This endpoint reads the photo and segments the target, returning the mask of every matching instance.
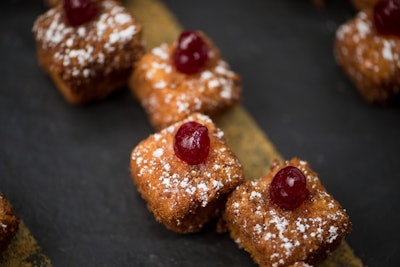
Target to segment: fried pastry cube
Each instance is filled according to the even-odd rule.
[[[371,11],[362,11],[357,14],[355,18],[345,23],[337,29],[334,51],[338,63],[343,69],[345,73],[353,83],[363,97],[367,102],[384,103],[391,99],[394,95],[398,94],[400,89],[400,38],[395,36],[378,34],[373,24]]]
[[[154,128],[159,130],[183,119],[192,113],[197,112],[205,114],[209,116],[215,116],[222,113],[239,101],[242,86],[240,76],[232,71],[226,62],[221,58],[218,50],[206,36],[200,32],[196,32],[204,41],[208,50],[207,55],[207,60],[204,67],[200,71],[190,74],[183,73],[176,68],[173,57],[174,53],[177,48],[177,42],[170,44],[162,44],[144,55],[136,64],[136,67],[130,79],[130,87],[134,94],[145,109]]]
[[[181,233],[191,233],[199,231],[206,223],[220,215],[229,193],[238,185],[244,181],[244,172],[239,161],[225,141],[223,132],[215,126],[209,117],[198,113],[194,113],[184,120],[176,123],[150,136],[138,144],[133,150],[131,156],[131,174],[138,191],[147,203],[148,208],[154,215],[156,220],[164,224],[169,229]],[[198,164],[189,164],[177,156],[174,150],[175,136],[179,128],[189,122],[196,122],[208,128],[209,152],[204,161]]]
[[[141,37],[142,30],[141,26],[117,1],[109,0],[97,0],[92,2],[96,9],[96,13],[93,19],[79,26],[72,26],[68,23],[62,4],[58,4],[36,20],[33,29],[37,46],[37,55],[40,65],[49,75],[67,101],[74,104],[81,104],[104,98],[114,91],[125,86],[132,70],[132,65],[144,52]]]
[[[231,236],[239,246],[249,252],[255,262],[261,266],[306,266],[323,260],[333,250],[339,245],[341,241],[351,228],[351,223],[345,211],[335,199],[327,193],[315,172],[311,170],[307,162],[295,158],[282,163],[274,162],[271,168],[271,172],[258,180],[246,182],[233,191],[227,202],[223,217]],[[279,171],[289,166],[293,166],[304,175],[306,197],[300,205],[292,210],[283,208],[271,199],[271,183]],[[293,177],[289,176],[288,183],[292,185],[295,181]]]

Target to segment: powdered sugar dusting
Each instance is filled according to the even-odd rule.
[[[232,71],[227,63],[223,60],[219,58],[212,58],[214,64],[208,67],[199,73],[192,75],[183,74],[176,70],[172,62],[171,57],[174,48],[174,44],[169,45],[164,43],[158,47],[154,48],[142,59],[138,65],[140,72],[136,72],[137,77],[145,78],[141,84],[146,83],[149,88],[149,92],[142,101],[144,106],[154,118],[152,121],[162,121],[162,128],[170,124],[181,120],[188,115],[194,112],[198,112],[213,115],[221,110],[225,110],[239,100],[241,89],[240,77]],[[215,53],[212,57],[216,57]],[[138,91],[142,89],[137,88]]]
[[[394,59],[394,55],[392,53],[392,43],[388,41],[384,41],[383,44],[382,54],[383,58],[387,59],[385,60],[393,61]]]
[[[216,149],[220,146],[226,146],[223,139],[220,138],[214,133],[218,131],[212,123],[209,117],[201,114],[196,113],[191,115],[181,123],[172,125],[146,139],[133,150],[131,158],[134,168],[134,175],[136,180],[146,180],[146,192],[153,196],[148,200],[145,194],[143,197],[158,207],[162,203],[168,203],[169,213],[174,214],[177,205],[192,209],[199,207],[206,207],[209,203],[217,198],[223,192],[228,192],[231,190],[244,179],[240,163],[229,149]],[[182,123],[193,120],[207,126],[209,130],[210,136],[214,141],[212,142],[213,146],[206,162],[198,165],[188,165],[175,156],[173,149],[173,142],[174,134]]]
[[[155,150],[152,155],[155,157],[159,158],[160,157],[164,154],[164,150],[163,148],[159,148]]]
[[[38,18],[34,25],[33,29],[38,44],[43,50],[56,51],[53,56],[54,60],[51,70],[56,69],[59,65],[63,66],[63,70],[59,72],[64,80],[70,77],[78,77],[87,78],[98,75],[102,75],[110,73],[116,66],[124,65],[129,66],[135,58],[127,52],[126,46],[135,38],[138,31],[137,25],[129,13],[121,6],[112,1],[106,0],[99,2],[99,6],[100,13],[96,19],[78,27],[69,26],[62,15],[62,6],[51,9],[43,15]],[[124,49],[124,53],[117,53],[115,52]],[[107,61],[107,65],[103,64]]]
[[[307,200],[307,212],[293,211],[285,211],[269,202],[267,191],[269,187],[269,179],[261,179],[249,182],[239,187],[233,194],[227,205],[228,220],[243,231],[252,234],[248,237],[251,241],[256,248],[263,251],[263,255],[270,261],[271,266],[281,266],[282,264],[305,260],[310,253],[317,252],[320,246],[325,246],[326,243],[332,243],[341,238],[349,229],[349,223],[347,214],[332,197],[323,188],[319,181],[318,177],[310,169],[307,162],[294,159],[295,160],[285,162],[283,166],[292,165],[300,169],[306,176],[311,199]],[[244,236],[234,237],[241,240]],[[320,209],[323,205],[327,209]],[[298,209],[303,209],[301,205]]]
[[[375,90],[380,90],[380,83],[384,87],[388,87],[387,84],[400,84],[400,79],[398,74],[400,70],[400,39],[396,37],[378,34],[373,25],[372,18],[364,12],[359,12],[355,18],[339,27],[336,33],[337,43],[336,55],[338,62],[348,68],[348,75],[356,82],[357,86],[363,89],[371,87],[371,91]],[[381,90],[382,97],[385,98],[387,88]]]

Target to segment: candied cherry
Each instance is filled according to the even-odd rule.
[[[293,210],[299,206],[309,196],[309,192],[306,186],[306,178],[303,174],[298,168],[291,166],[287,166],[279,171],[274,177],[271,183],[269,191],[271,201],[277,205],[281,208],[287,210]]]
[[[64,0],[64,10],[66,18],[68,22],[71,26],[78,26],[88,22],[93,19],[97,12],[97,10],[95,4],[91,1],[93,0]]]
[[[373,10],[373,22],[376,29],[379,34],[386,35],[394,35],[400,37],[400,2],[397,0],[381,0],[376,3]]]
[[[175,49],[173,53],[173,63],[176,69],[180,72],[186,74],[193,74],[201,71],[205,66],[207,62],[208,58],[208,47],[198,32],[194,31],[183,31],[180,35]]]
[[[196,165],[204,162],[207,157],[209,153],[210,143],[208,132],[208,128],[201,124],[194,121],[190,121],[183,124],[178,130],[175,135],[174,142],[174,151],[177,157],[191,165]]]

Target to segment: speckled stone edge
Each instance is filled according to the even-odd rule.
[[[42,250],[28,229],[25,225],[21,219],[18,231],[12,242],[4,253],[0,255],[0,266],[7,267],[48,267],[52,266],[51,262],[47,256],[42,253]]]

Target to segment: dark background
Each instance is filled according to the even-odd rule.
[[[198,235],[178,235],[167,230],[153,219],[131,182],[128,169],[130,152],[134,146],[152,132],[144,112],[126,89],[104,101],[83,107],[69,106],[36,64],[34,39],[31,30],[34,21],[45,9],[41,1],[9,0],[0,2],[0,191],[4,192],[55,266],[253,266],[250,257],[225,235],[219,237],[210,226]],[[243,104],[285,158],[297,156],[309,161],[327,188],[347,210],[353,222],[353,232],[346,240],[367,266],[400,266],[399,242],[400,238],[399,174],[400,160],[400,103],[398,99],[388,106],[382,107],[365,103],[335,64],[332,47],[335,31],[341,23],[352,17],[354,11],[346,1],[328,1],[325,9],[316,9],[311,0],[251,1],[239,0],[201,1],[167,0],[167,4],[186,28],[201,29],[212,38],[234,70],[241,74],[244,81]]]

